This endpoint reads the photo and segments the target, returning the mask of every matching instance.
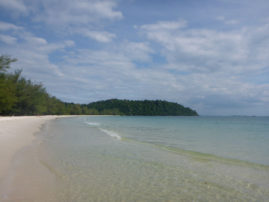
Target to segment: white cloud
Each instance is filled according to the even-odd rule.
[[[13,47],[6,48],[6,54],[11,55],[13,57],[18,59],[18,62],[13,65],[15,68],[23,68],[23,76],[24,74],[27,78],[31,78],[34,81],[42,82],[46,85],[53,79],[55,82],[60,77],[64,75],[57,64],[53,64],[49,59],[49,54],[52,52],[47,52],[45,48],[45,50],[39,47],[38,46],[37,48],[35,44],[24,43]]]
[[[22,28],[13,24],[4,22],[2,21],[0,21],[0,31],[4,31],[15,30],[23,29]]]
[[[16,12],[23,13],[23,14],[27,13],[27,8],[24,4],[23,1],[19,0],[0,0],[0,7],[7,9],[12,10]]]
[[[252,27],[226,31],[219,31],[207,29],[193,29],[181,28],[169,30],[165,28],[159,28],[157,33],[154,29],[145,29],[146,25],[142,25],[141,29],[151,41],[161,44],[164,49],[161,53],[166,57],[170,67],[177,69],[191,72],[195,71],[207,73],[217,71],[225,71],[231,73],[242,73],[252,71],[258,71],[263,69],[265,64],[269,62],[268,53],[269,47],[268,43],[269,39],[269,29],[268,25],[264,25],[261,27]],[[156,23],[157,26],[160,23]]]
[[[228,20],[224,22],[229,25],[234,25],[239,24],[239,21],[237,20]]]
[[[46,39],[38,37],[37,37],[30,35],[29,36],[25,36],[24,39],[25,40],[31,44],[36,45],[47,45],[47,43]]]
[[[91,38],[99,42],[105,43],[110,42],[117,36],[115,34],[103,31],[92,31],[84,29],[82,29],[77,33],[81,33],[80,34]]]
[[[43,21],[49,25],[54,25],[63,27],[71,25],[74,26],[83,25],[87,25],[90,23],[97,23],[101,20],[115,20],[123,18],[122,12],[114,10],[117,5],[114,1],[108,1],[86,0],[79,0],[75,1],[71,0],[42,0],[41,3],[44,9],[43,11],[39,12],[39,7],[37,3],[36,8],[36,13],[35,20],[39,21]]]
[[[113,8],[116,7],[116,3],[112,1],[97,1],[91,5],[89,10],[91,10],[99,15],[103,18],[114,19],[121,19],[123,17],[122,13],[118,11],[114,11]]]
[[[16,0],[6,1],[0,0],[3,4],[8,5],[12,5],[16,3],[14,2],[20,3],[28,10],[31,17],[34,22],[42,22],[46,24],[48,29],[52,30],[54,32],[60,32],[71,35],[74,34],[80,34],[86,36],[99,42],[104,43],[111,42],[116,36],[116,34],[105,31],[103,25],[104,22],[110,22],[114,20],[118,20],[123,18],[123,14],[117,10],[117,2],[113,0],[79,0],[75,1],[71,0],[40,0],[36,1],[32,0],[27,1],[20,0],[22,1]],[[15,25],[3,22],[0,22],[0,30],[4,31],[13,30],[17,30],[21,28]],[[17,11],[15,11],[9,15],[15,15]],[[8,2],[10,3],[3,3]]]
[[[178,20],[180,21],[162,21],[155,23],[157,24],[152,24],[142,25],[141,28],[148,31],[156,31],[160,32],[161,31],[176,30],[180,28],[182,28],[186,26],[186,21],[182,20]]]
[[[143,42],[133,42],[125,41],[127,42],[123,42],[118,48],[117,46],[117,51],[121,50],[122,54],[126,57],[133,61],[148,62],[152,61],[151,60],[151,54],[155,53],[154,52],[154,51],[147,43]]]
[[[58,77],[63,77],[64,75],[60,69],[60,66],[51,62],[50,59],[50,55],[56,51],[64,52],[66,47],[70,47],[75,45],[74,41],[70,40],[65,40],[60,42],[54,43],[48,42],[45,38],[39,37],[25,30],[24,28],[20,27],[20,31],[12,33],[14,36],[0,34],[0,40],[4,41],[6,44],[1,47],[2,54],[6,54],[10,55],[15,58],[17,58],[19,62],[14,64],[15,68],[23,68],[23,74],[30,77],[35,81],[40,81],[46,84],[53,78],[56,81]],[[9,27],[14,28],[13,26],[4,26]]]
[[[75,42],[71,40],[67,40],[63,43],[68,47],[70,47],[75,46]]]
[[[220,21],[221,22],[222,22],[227,25],[236,25],[240,23],[240,21],[235,19],[227,19],[223,16],[218,16],[216,19]]]
[[[15,44],[17,40],[16,38],[11,36],[7,35],[0,34],[0,41],[2,41],[7,44]]]

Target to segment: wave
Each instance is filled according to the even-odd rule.
[[[101,131],[110,136],[119,140],[122,140],[122,137],[118,134],[112,131],[110,131],[105,129],[99,128]]]
[[[87,125],[92,126],[100,126],[100,123],[96,122],[85,122]]]

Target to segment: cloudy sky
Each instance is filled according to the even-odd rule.
[[[269,0],[263,0],[152,0],[0,0],[0,54],[9,55],[19,60],[12,67],[12,71],[19,68],[23,69],[23,76],[37,82],[42,82],[49,93],[67,102],[86,103],[99,100],[112,98],[129,99],[159,99],[177,102],[195,109],[202,115],[269,115]]]

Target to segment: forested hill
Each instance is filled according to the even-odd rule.
[[[36,84],[29,80],[28,80],[21,76],[21,71],[16,70],[13,74],[8,72],[11,63],[17,61],[7,56],[0,56],[0,115],[70,115],[68,114],[77,115],[150,115],[198,115],[195,111],[177,104],[164,101],[138,101],[118,100],[116,99],[103,101],[86,104],[78,104],[62,102],[62,101],[48,94],[42,84]]]
[[[168,116],[166,115],[175,116],[198,116],[197,112],[189,108],[183,106],[179,104],[165,101],[157,100],[151,100],[137,101],[129,100],[109,99],[111,100],[100,101],[91,103],[87,105],[88,110],[89,109],[97,109],[99,114],[105,114],[109,113],[123,115],[135,115],[162,116]]]

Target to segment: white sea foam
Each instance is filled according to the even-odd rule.
[[[87,125],[92,126],[100,126],[100,123],[96,122],[86,122]]]
[[[119,140],[123,139],[122,138],[119,134],[115,133],[115,132],[100,128],[101,131],[110,136]]]

